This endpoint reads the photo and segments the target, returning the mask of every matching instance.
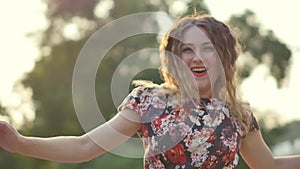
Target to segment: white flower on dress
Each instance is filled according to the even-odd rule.
[[[202,128],[201,131],[195,131],[194,133],[188,134],[185,140],[184,141],[187,147],[188,147],[188,151],[198,154],[202,154],[202,152],[206,152],[207,150],[211,145],[211,143],[206,142],[211,135],[213,134],[214,130],[210,128]]]
[[[183,122],[179,122],[181,123],[170,125],[169,126],[169,132],[170,136],[173,141],[178,142],[182,140],[187,134],[188,133],[191,131],[191,127],[187,125]]]
[[[161,97],[155,96],[152,98],[152,104],[154,108],[163,109],[167,106],[166,105],[165,101],[160,98]]]
[[[185,165],[180,166],[182,165],[177,165],[176,164],[175,169],[185,169]]]
[[[214,110],[214,106],[210,104],[209,104],[206,106],[207,110]]]
[[[176,118],[177,121],[185,121],[185,120],[190,114],[191,113],[183,109],[180,109],[178,116]]]
[[[229,109],[228,108],[224,106],[223,108],[222,106],[222,110],[224,114],[225,114],[228,118],[230,114],[229,113]]]
[[[209,114],[205,115],[203,118],[204,125],[210,127],[215,127],[219,125],[220,123],[221,125],[221,123],[225,117],[225,115],[221,112],[215,112],[214,114],[214,118],[213,115]]]
[[[236,152],[235,157],[233,163],[234,166],[237,166],[239,160],[239,156]]]
[[[163,118],[156,118],[152,119],[151,124],[151,126],[155,134],[159,136],[164,135],[168,132],[169,128],[169,125],[173,122],[169,120],[169,115]]]
[[[196,167],[201,167],[204,162],[208,157],[209,151],[204,151],[200,153],[191,153],[191,156],[192,160],[191,164]]]
[[[191,115],[189,117],[192,123],[198,126],[202,125],[201,124],[200,121],[200,117],[199,116],[195,116]]]
[[[213,103],[211,103],[215,110],[221,110],[224,106],[224,102],[220,100],[216,99],[213,99],[212,102]]]
[[[149,165],[149,169],[165,169],[165,167],[163,163],[160,161],[162,160],[156,159],[153,163]]]
[[[205,112],[204,110],[194,109],[192,110],[199,116],[203,116]]]
[[[158,143],[155,139],[155,137],[151,137],[151,139],[150,143],[151,141],[150,145],[152,146],[150,148],[153,152],[155,149],[158,145]]]
[[[222,130],[220,139],[223,143],[225,146],[229,147],[230,151],[236,151],[237,145],[238,134],[234,131],[233,130],[232,128],[228,126],[229,127],[227,127],[223,129]]]

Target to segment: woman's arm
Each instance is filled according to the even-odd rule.
[[[300,155],[296,155],[294,156],[280,157],[276,157],[275,160],[275,168],[278,169],[299,169],[300,167]]]
[[[273,156],[270,150],[266,144],[265,143],[263,139],[260,131],[256,131],[258,132],[252,132],[248,134],[242,142],[241,149],[241,154],[243,158],[248,165],[251,169],[299,169],[300,167],[300,156],[281,157],[275,158]]]
[[[270,150],[265,143],[263,139],[260,131],[255,131],[257,132],[250,132],[243,140],[241,146],[240,152],[244,160],[248,165],[251,169],[273,169],[275,168],[275,164],[274,159]]]
[[[123,142],[131,136],[139,129],[140,125],[137,120],[137,114],[129,110],[126,109],[121,112],[117,114],[114,118],[102,125],[81,136],[63,136],[47,138],[31,137],[22,136],[14,129],[5,122],[0,122],[0,147],[8,151],[20,153],[24,155],[52,161],[70,163],[82,162],[90,160],[99,155],[115,147]]]

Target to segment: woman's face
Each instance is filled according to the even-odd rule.
[[[191,71],[196,81],[197,86],[199,91],[200,97],[208,97],[206,98],[212,97],[212,87],[217,78],[218,74],[217,62],[219,58],[213,44],[211,42],[207,35],[206,29],[197,26],[193,26],[188,28],[183,32],[182,43],[180,47],[181,58],[183,61]]]

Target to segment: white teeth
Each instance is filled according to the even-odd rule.
[[[192,71],[198,72],[202,72],[207,70],[204,68],[193,68]]]

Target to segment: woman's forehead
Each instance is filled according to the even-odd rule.
[[[207,31],[203,28],[195,26],[192,26],[183,31],[181,42],[184,44],[194,45],[199,44],[203,45],[207,44],[211,44],[211,40],[209,39]]]

